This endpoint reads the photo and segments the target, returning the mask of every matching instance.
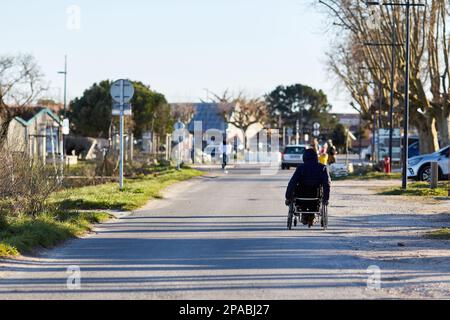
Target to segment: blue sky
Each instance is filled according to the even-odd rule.
[[[249,95],[258,96],[268,92],[280,84],[302,83],[325,90],[335,111],[352,111],[348,106],[350,99],[344,94],[338,95],[333,76],[327,71],[325,53],[328,47],[329,40],[324,31],[326,26],[325,17],[317,12],[311,4],[312,0],[133,0],[124,1],[110,0],[78,0],[68,1],[46,0],[34,1],[16,0],[2,3],[0,26],[3,31],[0,54],[24,52],[31,53],[36,57],[51,85],[51,94],[56,98],[61,97],[62,77],[56,73],[63,67],[64,53],[68,55],[69,65],[68,94],[70,98],[81,95],[85,88],[103,79],[129,78],[142,81],[166,96],[170,102],[196,101],[207,96],[206,89],[219,93],[227,89],[236,92],[243,90]],[[80,20],[73,10],[67,8],[80,8]]]

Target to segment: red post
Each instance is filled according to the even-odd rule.
[[[391,164],[390,159],[387,155],[384,159],[384,169],[385,173],[390,174],[391,172]]]

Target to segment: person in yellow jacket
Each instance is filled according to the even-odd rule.
[[[328,163],[328,155],[327,153],[323,153],[319,155],[319,163],[324,164],[322,165],[327,165]]]

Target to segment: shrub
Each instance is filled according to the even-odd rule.
[[[0,214],[4,214],[16,215],[22,214],[34,216],[45,209],[46,201],[50,195],[60,187],[62,180],[54,166],[48,166],[41,160],[31,158],[22,153],[16,153],[8,152],[5,147],[0,154]]]

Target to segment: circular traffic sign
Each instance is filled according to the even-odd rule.
[[[315,130],[319,130],[320,128],[320,123],[316,122],[313,124],[314,131]]]
[[[121,79],[116,81],[111,85],[110,92],[111,96],[114,101],[121,104],[130,102],[134,94],[134,86],[129,80]]]
[[[181,130],[185,128],[184,122],[183,124],[181,121],[177,121],[174,125],[174,129],[177,130]]]

